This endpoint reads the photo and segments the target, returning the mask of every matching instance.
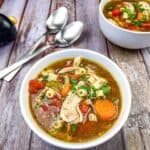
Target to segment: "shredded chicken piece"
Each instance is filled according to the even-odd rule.
[[[57,73],[62,74],[68,72],[74,71],[75,70],[79,68],[80,67],[66,67],[62,69]]]
[[[81,56],[77,57],[74,59],[73,66],[75,67],[79,67],[79,66],[81,62],[81,57],[79,57]]]
[[[62,119],[63,120],[70,123],[75,123],[75,124],[83,121],[83,116],[79,108],[79,103],[80,103],[82,99],[73,93],[71,92],[70,91],[64,102],[63,103],[62,108],[61,106],[60,116]]]
[[[88,104],[91,106],[94,112],[95,114],[96,112],[95,107],[91,100],[89,99],[87,99],[86,102]]]
[[[91,109],[90,107],[87,112],[83,117],[83,123],[85,123],[87,121],[89,113],[90,113]]]

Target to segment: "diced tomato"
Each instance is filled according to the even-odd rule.
[[[35,94],[38,90],[42,89],[46,86],[45,85],[43,82],[36,80],[30,80],[29,83],[29,91],[31,94]]]
[[[120,15],[120,13],[121,13],[119,9],[115,9],[112,11],[112,15],[116,17]]]
[[[79,79],[81,77],[79,75],[75,74],[69,74],[69,77],[72,79]]]
[[[55,106],[60,108],[62,103],[61,104],[61,100],[56,97],[52,98],[52,101],[50,105]]]
[[[142,27],[146,28],[150,28],[150,23],[144,23],[143,22]]]
[[[48,111],[48,106],[44,105],[41,106],[41,107],[44,112]]]
[[[136,30],[137,29],[136,26],[130,25],[132,26],[128,26],[128,29],[131,30]]]
[[[79,107],[82,113],[85,114],[87,113],[89,109],[89,105],[84,102],[82,103],[80,103]]]

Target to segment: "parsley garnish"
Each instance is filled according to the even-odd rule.
[[[42,80],[46,82],[48,81],[49,75],[44,75],[46,76],[43,76]]]
[[[73,85],[77,85],[78,81],[79,80],[73,79],[71,79],[71,84]]]
[[[109,2],[108,4],[107,2],[106,9],[109,10],[113,10],[114,8],[114,3],[113,2]]]
[[[70,128],[73,133],[77,131],[77,124],[71,124]]]
[[[132,12],[131,11],[131,10],[126,7],[123,11],[125,13],[127,13],[130,19],[134,19],[136,17],[136,13]]]

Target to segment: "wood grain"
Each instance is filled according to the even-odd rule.
[[[6,15],[7,16],[12,15],[16,17],[18,21],[16,25],[16,26],[19,31],[19,27],[23,13],[24,13],[24,9],[26,6],[26,0],[22,0],[20,3],[20,0],[15,0],[13,1],[4,1],[2,7],[1,5],[0,11],[1,13]],[[8,61],[12,51],[11,51],[14,45],[13,41],[12,43],[9,44],[5,46],[1,47],[0,48],[0,57],[1,55],[0,59],[1,57],[0,69],[4,68],[8,63]],[[0,82],[0,88],[1,86],[1,80]],[[7,6],[11,6],[11,8],[9,7]],[[19,32],[18,35],[19,37]]]
[[[19,139],[19,136],[14,136],[17,134],[19,135],[17,131],[12,129],[15,127],[16,130],[17,126],[17,123],[20,122],[21,115],[20,114],[18,105],[15,104],[19,104],[17,102],[18,98],[16,97],[12,98],[10,94],[9,96],[10,91],[15,97],[15,94],[13,93],[14,87],[11,89],[9,89],[9,84],[3,84],[0,94],[0,105],[1,103],[0,112],[1,113],[0,120],[0,130],[1,134],[0,139],[0,149],[9,149],[13,148],[15,149],[18,143],[14,144],[16,139]],[[15,15],[18,20],[17,28],[19,29],[19,24],[21,20],[21,18],[24,12],[24,8],[26,7],[26,2],[27,1],[23,0],[20,2],[20,0],[16,0],[12,1],[5,1],[2,6],[1,9],[1,13],[3,13],[7,15]],[[10,53],[11,55],[12,46],[13,48],[13,43],[1,48],[0,51],[1,60],[0,67],[1,68],[5,67],[7,65],[9,58]],[[16,110],[16,112],[18,115],[19,119],[16,120],[15,113],[14,115],[14,110]],[[27,142],[25,141],[23,142],[26,144],[25,148],[27,146],[29,145],[25,143]],[[23,129],[22,134],[26,134]],[[7,7],[9,6],[13,6],[11,8]],[[18,8],[18,11],[16,11],[16,8]],[[17,91],[20,90],[16,88]],[[24,128],[24,126],[21,127]],[[12,122],[13,119],[13,124]]]
[[[31,63],[28,65],[26,65],[19,75],[10,83],[8,83],[4,82],[1,91],[0,99],[1,103],[0,111],[2,115],[0,117],[1,122],[0,126],[0,130],[2,133],[0,137],[1,139],[1,148],[8,150],[12,149],[13,150],[21,149],[22,150],[27,150],[30,146],[30,141],[31,131],[21,116],[19,105],[19,93],[20,85],[24,76],[31,66],[33,64]],[[27,5],[21,24],[20,30],[22,31],[16,45],[14,46],[12,54],[9,63],[13,62],[17,59],[24,53],[25,53],[37,38],[42,35],[45,30],[45,21],[47,17],[49,10],[49,6],[51,1],[47,0],[38,0],[36,3],[34,0],[30,0]],[[32,61],[33,63],[37,58]],[[2,131],[5,130],[5,132]]]
[[[107,55],[107,48],[104,37],[100,31],[99,27],[98,18],[98,1],[94,0],[85,0],[79,1],[77,0],[76,3],[76,19],[79,20],[83,21],[85,25],[85,31],[82,40],[79,41],[81,42],[77,45],[75,46],[82,48],[86,48],[97,51],[103,54]]]
[[[147,143],[150,143],[150,137],[149,139],[145,138],[150,136],[149,132],[150,130],[149,126],[150,122],[149,116],[150,112],[150,92],[148,92],[150,89],[150,83],[146,69],[141,57],[140,52],[141,51],[136,51],[126,50],[113,45],[109,42],[108,41],[108,45],[110,56],[121,68],[125,73],[130,81],[132,93],[132,107],[130,116],[123,130],[125,143],[127,149],[138,150],[144,150],[146,147]],[[143,139],[147,139],[146,141]]]
[[[150,79],[150,48],[146,48],[142,50],[141,51],[141,52],[143,56],[143,60],[146,66],[146,68]]]
[[[130,82],[133,96],[132,109],[130,116],[124,127],[117,135],[107,142],[91,150],[150,150],[150,77],[150,48],[145,48],[147,49],[133,51],[124,49],[116,46],[106,40],[99,29],[98,16],[98,0],[39,0],[35,2],[35,0],[5,0],[1,7],[0,12],[8,16],[11,15],[16,16],[18,21],[17,26],[19,33],[16,41],[4,47],[0,48],[0,69],[14,62],[29,49],[34,42],[46,31],[45,22],[48,16],[53,11],[60,6],[64,6],[68,8],[70,13],[70,21],[77,20],[83,21],[85,25],[85,30],[82,38],[72,47],[87,48],[96,51],[109,57],[118,64],[127,76]],[[29,69],[37,60],[53,51],[61,50],[60,48],[58,49],[50,49],[34,59],[29,63],[25,65],[16,78],[9,83],[5,82],[0,83],[0,132],[0,150],[55,150],[60,149],[50,145],[42,140],[31,131],[21,116],[19,105],[19,92],[21,83],[24,76]]]

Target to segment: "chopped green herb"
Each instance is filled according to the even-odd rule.
[[[88,94],[90,90],[90,87],[86,85],[83,85],[79,87],[79,89],[83,89],[87,91]]]
[[[74,85],[71,90],[73,94],[74,93],[75,93],[77,89],[76,88]]]
[[[42,80],[46,82],[48,81],[49,75],[44,75],[46,76],[43,76]]]
[[[40,104],[38,103],[37,102],[34,106],[34,107],[36,110],[40,108]]]
[[[110,93],[111,89],[112,88],[108,85],[104,85],[99,89],[103,91],[104,95],[108,95]]]
[[[54,90],[58,91],[62,89],[63,84],[61,82],[52,80],[52,81],[47,82],[46,85],[47,86],[54,89]]]
[[[95,87],[92,87],[90,90],[89,98],[91,99],[92,98],[96,97],[96,91]]]
[[[87,81],[88,77],[87,75],[82,75],[80,78],[80,80]]]
[[[49,99],[45,94],[42,100],[44,101],[48,101]]]
[[[106,6],[106,9],[109,10],[113,10],[114,8],[114,3],[113,2],[109,2]]]
[[[131,11],[131,10],[126,7],[123,11],[124,12],[128,14],[129,18],[130,19],[134,19],[136,17],[136,13],[132,12]]]
[[[96,89],[97,88],[93,87],[92,87],[91,91],[92,89],[92,94],[91,95],[92,97],[96,97]]]
[[[143,8],[142,4],[136,3],[133,5],[135,6],[137,10],[142,12],[145,11],[145,8]]]
[[[79,80],[73,79],[71,79],[71,84],[73,85],[77,85],[78,81]]]
[[[71,132],[76,132],[77,130],[77,124],[71,124],[70,128],[71,130]]]

